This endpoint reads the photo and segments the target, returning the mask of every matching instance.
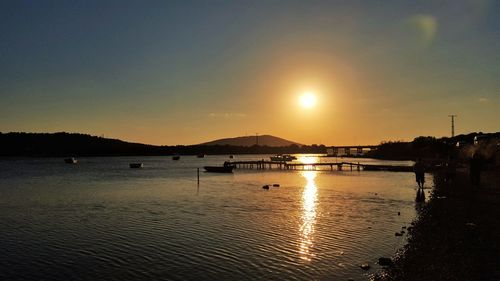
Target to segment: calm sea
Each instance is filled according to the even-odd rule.
[[[124,157],[80,158],[77,165],[65,164],[61,158],[46,158],[0,159],[0,280],[253,280],[257,279],[274,280],[365,280],[379,269],[376,262],[380,256],[392,256],[405,242],[405,236],[394,236],[404,226],[408,226],[415,216],[415,182],[412,173],[337,171],[279,171],[235,170],[235,174],[220,174],[200,173],[200,184],[197,186],[196,169],[230,160],[225,156],[208,156],[201,158],[183,156],[177,162],[168,157]],[[335,161],[335,158],[299,157],[299,161]],[[268,159],[269,156],[236,156],[234,160],[251,159]],[[130,162],[144,162],[144,169],[129,169]],[[263,190],[262,185],[275,183],[281,186]],[[365,271],[358,266],[363,263],[371,264],[371,270]],[[370,159],[355,159],[354,162],[378,162]],[[392,162],[411,166],[411,162]]]

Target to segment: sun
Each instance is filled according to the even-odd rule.
[[[308,109],[312,108],[315,106],[317,101],[316,96],[313,92],[304,92],[300,97],[299,102],[302,107]]]

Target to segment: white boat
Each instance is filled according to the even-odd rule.
[[[271,161],[281,162],[285,161],[292,161],[297,159],[296,157],[288,154],[285,154],[281,155],[282,154],[278,155],[272,156],[270,158]]]

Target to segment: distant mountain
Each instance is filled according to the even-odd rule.
[[[240,146],[249,147],[257,144],[261,146],[277,147],[281,147],[293,145],[297,145],[301,146],[301,144],[281,138],[269,135],[261,135],[257,136],[245,136],[232,138],[228,138],[220,139],[200,144],[201,145],[223,145]]]
[[[326,153],[326,146],[305,146],[299,145],[291,146],[294,142],[267,135],[259,136],[259,146],[255,146],[256,136],[220,140],[198,145],[185,145],[165,146],[149,145],[99,137],[86,134],[59,132],[60,133],[28,133],[18,132],[4,133],[0,132],[0,157],[12,156],[61,157],[104,156],[125,156],[172,155],[176,154],[187,155],[196,155],[201,153],[210,155],[233,154],[280,154],[311,153]]]

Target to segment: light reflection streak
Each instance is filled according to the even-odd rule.
[[[300,258],[304,260],[309,261],[315,256],[311,251],[311,247],[313,246],[313,240],[314,228],[316,221],[316,208],[317,188],[315,182],[316,172],[312,171],[304,171],[300,174],[307,180],[306,185],[303,192],[302,198],[303,208],[302,219],[302,223],[300,227],[300,244],[299,248]]]

